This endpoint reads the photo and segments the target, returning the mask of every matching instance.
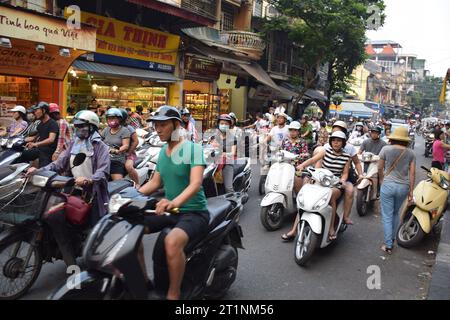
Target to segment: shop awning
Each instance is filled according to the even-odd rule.
[[[132,78],[160,82],[174,82],[181,80],[169,73],[159,72],[141,69],[119,66],[98,63],[79,60],[77,60],[73,63],[73,67],[79,70],[86,71],[95,74],[125,78]]]
[[[345,101],[341,103],[342,107],[342,112],[351,113],[353,116],[362,117],[370,117],[377,112],[365,106],[364,103],[358,102],[351,102]]]
[[[303,95],[311,99],[316,100],[323,102],[327,102],[327,97],[317,91],[312,89],[308,89]],[[284,82],[286,83],[282,83],[280,87],[282,88],[284,92],[289,93],[294,95],[292,96],[297,96],[300,91],[304,89],[301,87],[296,88],[294,85]]]
[[[220,51],[211,47],[206,46],[199,43],[197,45],[197,43],[192,45],[192,48],[204,56],[208,57],[217,61],[221,61],[230,62],[236,64],[250,64],[250,62],[246,62],[241,59],[234,58],[228,54]]]
[[[274,82],[268,74],[259,64],[253,62],[250,64],[238,63],[239,66],[252,76],[258,81],[280,92],[281,88]]]

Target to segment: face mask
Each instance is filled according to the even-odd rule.
[[[111,128],[115,128],[119,127],[120,124],[118,120],[108,120],[108,126]]]
[[[219,129],[221,132],[225,132],[229,130],[229,125],[219,125]]]
[[[80,127],[76,127],[76,129],[75,133],[78,138],[82,139],[86,139],[88,138],[90,134],[90,130],[89,125],[85,125],[87,126]]]

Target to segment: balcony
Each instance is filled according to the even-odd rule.
[[[248,54],[249,58],[259,60],[262,55],[266,45],[262,38],[255,33],[243,31],[222,31],[221,34],[221,40],[228,45],[240,50],[244,51]]]
[[[189,11],[195,14],[196,14],[200,15],[209,19],[216,20],[216,0],[181,0],[181,8]]]

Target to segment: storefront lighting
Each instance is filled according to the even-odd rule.
[[[70,57],[70,50],[66,48],[62,48],[59,50],[59,54],[64,57]]]
[[[114,85],[113,87],[112,85],[112,89],[114,92],[117,91],[118,87]]]
[[[36,51],[39,52],[45,52],[45,45],[41,44],[37,44],[36,47]]]
[[[92,86],[92,89],[95,90],[97,89],[98,85],[94,83]]]
[[[73,69],[69,71],[72,76],[75,77],[77,76],[77,74],[75,70]]]
[[[12,48],[11,41],[9,38],[5,38],[4,37],[0,38],[0,46],[6,48]]]

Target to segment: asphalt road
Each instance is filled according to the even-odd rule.
[[[355,224],[349,227],[333,246],[317,251],[307,267],[299,267],[294,260],[294,243],[283,243],[280,239],[281,234],[288,231],[295,216],[287,217],[284,226],[281,230],[273,232],[266,231],[261,224],[259,216],[260,210],[259,204],[262,198],[258,193],[257,186],[259,179],[259,166],[253,167],[253,178],[249,201],[246,205],[240,221],[244,235],[243,243],[246,250],[239,250],[239,264],[237,278],[225,298],[230,300],[251,299],[259,300],[326,299],[352,299],[363,300],[386,299],[390,300],[405,299],[422,299],[426,298],[433,263],[438,242],[438,236],[434,235],[428,236],[419,247],[407,250],[395,245],[392,256],[387,256],[379,248],[383,240],[382,228],[378,205],[375,208],[375,213],[360,218],[354,209],[351,217]],[[38,280],[23,299],[44,299],[66,278],[64,262],[44,265]],[[424,147],[422,138],[418,137],[416,143],[417,169],[421,165],[430,166],[432,160],[423,158]],[[369,289],[367,283],[375,267],[379,267],[381,278],[381,287],[377,289]],[[145,240],[147,267],[151,275],[151,252],[156,235],[152,235]],[[418,182],[426,177],[422,169],[418,169]]]

